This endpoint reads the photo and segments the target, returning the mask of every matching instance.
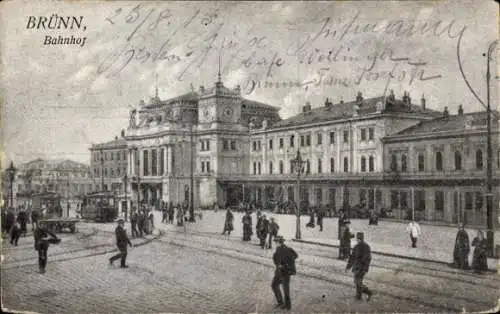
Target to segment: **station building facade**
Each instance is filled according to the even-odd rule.
[[[175,203],[190,203],[192,191],[194,206],[236,205],[242,201],[258,203],[265,207],[276,203],[299,202],[314,206],[323,206],[336,210],[361,204],[378,212],[383,209],[390,210],[395,218],[407,219],[409,209],[417,218],[452,223],[460,220],[482,225],[485,216],[476,213],[481,204],[481,197],[484,193],[486,154],[483,146],[486,139],[485,122],[480,113],[459,113],[455,115],[431,109],[423,97],[416,105],[406,91],[398,100],[393,92],[384,97],[364,98],[360,92],[349,101],[334,103],[328,99],[321,105],[305,104],[301,113],[284,120],[278,114],[279,108],[243,98],[239,86],[233,89],[227,88],[219,79],[212,88],[202,87],[174,98],[161,100],[157,94],[147,102],[142,101],[130,113],[129,125],[123,139],[126,144],[128,187],[131,199],[158,205],[162,201]],[[432,171],[432,159],[437,148],[443,149],[443,163],[448,167],[457,149],[462,152],[463,170]],[[298,150],[306,161],[298,191],[297,178],[292,163]],[[500,174],[498,166],[498,119],[493,124],[495,178]],[[475,164],[471,159],[481,146],[484,169],[471,169]],[[425,171],[418,170],[422,149],[424,153]],[[498,205],[498,180],[494,180],[494,195]],[[435,131],[433,125],[446,128],[442,133]],[[470,172],[476,181],[466,179]],[[391,165],[394,157],[397,167]]]

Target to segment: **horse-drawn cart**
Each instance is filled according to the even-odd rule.
[[[31,197],[33,211],[37,211],[39,214],[39,218],[38,223],[46,225],[48,229],[54,232],[59,233],[66,229],[72,233],[76,233],[76,224],[80,220],[75,218],[63,217],[62,208],[60,202],[61,198],[58,194],[50,192],[44,192],[46,193],[33,194]]]

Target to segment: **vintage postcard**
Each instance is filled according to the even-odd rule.
[[[3,311],[45,313],[202,313],[489,312],[498,310],[500,279],[498,273],[500,250],[500,162],[498,42],[499,4],[486,0],[433,1],[5,1],[0,4],[1,108],[1,301]]]

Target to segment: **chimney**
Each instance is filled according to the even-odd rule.
[[[443,117],[447,118],[449,116],[448,107],[446,106],[445,105],[443,113]]]
[[[404,104],[408,106],[409,106],[410,100],[409,93],[406,91],[405,90],[402,98]]]
[[[358,92],[357,97],[356,95],[356,100],[357,102],[361,102],[363,101],[363,97],[361,92]]]
[[[202,84],[199,88],[199,90],[202,94],[203,93],[205,92],[205,88]]]
[[[424,96],[424,94],[422,94],[421,103],[422,110],[426,110],[426,100]]]
[[[304,107],[303,105],[303,113],[305,113],[311,111],[311,105],[309,101],[308,101]]]
[[[121,131],[121,137],[124,138],[125,136],[125,131],[123,128]]]
[[[325,105],[325,107],[329,108],[329,106],[330,108],[332,104],[329,100],[329,98],[326,98]]]
[[[458,115],[461,116],[462,116],[464,112],[463,109],[462,105],[460,103],[458,110]]]

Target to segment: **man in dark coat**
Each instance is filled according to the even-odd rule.
[[[371,260],[371,253],[370,246],[364,242],[364,233],[358,232],[356,236],[358,242],[354,248],[352,253],[349,258],[346,268],[346,272],[351,268],[354,275],[354,282],[356,289],[356,299],[361,299],[363,293],[367,294],[368,296],[367,300],[371,300],[370,299],[373,293],[370,289],[363,284],[363,279],[366,273],[368,272]]]
[[[342,260],[348,259],[351,253],[351,239],[355,237],[354,236],[350,231],[350,221],[346,220],[343,224],[340,241],[339,250],[339,259]]]
[[[49,243],[59,243],[60,239],[53,233],[43,224],[38,224],[36,229],[35,229],[33,234],[34,236],[34,240],[35,248],[38,252],[38,256],[39,272],[41,273],[45,273],[45,269],[48,259],[48,253]],[[49,236],[52,237],[52,240],[49,239]]]
[[[262,215],[261,219],[261,223],[259,227],[259,235],[260,245],[262,249],[265,249],[266,240],[269,230],[269,222],[265,215]]]
[[[110,265],[111,263],[112,266],[114,261],[121,258],[121,268],[129,268],[126,264],[127,250],[127,245],[132,246],[131,242],[128,237],[124,228],[124,222],[123,218],[118,220],[118,225],[115,230],[115,231],[117,246],[120,252],[109,259]]]
[[[139,236],[139,233],[137,229],[138,219],[138,215],[136,211],[134,210],[131,215],[130,219],[131,225],[131,233],[132,237],[135,237]]]
[[[11,244],[16,246],[18,245],[18,241],[20,237],[21,233],[21,227],[19,223],[20,222],[15,222],[12,227],[11,229],[10,238],[10,242]]]
[[[345,223],[348,219],[344,211],[341,211],[340,214],[338,221],[338,239],[340,240],[342,233],[342,228],[345,224]]]
[[[37,210],[32,210],[31,215],[31,219],[32,229],[33,231],[37,229],[35,228],[38,228],[39,213]]]
[[[23,210],[22,210],[18,213],[17,220],[20,225],[20,231],[24,238],[26,236],[27,228],[28,217],[26,212]]]
[[[279,243],[273,256],[273,261],[276,267],[275,274],[271,286],[277,301],[276,307],[291,310],[290,287],[290,277],[296,274],[295,260],[298,258],[298,254],[291,248],[286,246],[284,243],[284,237],[278,236],[275,241]],[[280,285],[283,285],[284,299],[284,303],[280,287]]]
[[[320,209],[318,209],[317,218],[317,224],[319,227],[321,232],[322,230],[323,232],[323,219],[325,215],[325,214],[324,210]]]
[[[243,228],[243,241],[249,241],[251,240],[252,230],[252,218],[249,211],[243,216],[242,220]]]
[[[145,232],[145,226],[146,218],[145,214],[143,210],[139,210],[138,214],[137,223],[138,230],[140,238],[141,237],[142,237]]]
[[[15,215],[12,210],[13,209],[8,209],[5,219],[5,223],[6,233],[10,233],[13,226],[14,226],[15,220]]]
[[[273,217],[271,217],[270,220],[268,230],[269,228],[269,235],[268,248],[271,249],[272,249],[272,244],[273,238],[277,237],[279,229],[279,226],[275,221]]]
[[[453,255],[453,259],[454,261],[453,266],[460,269],[469,269],[468,258],[470,250],[469,237],[467,233],[464,229],[463,223],[460,223],[456,238]]]
[[[234,219],[234,216],[229,207],[226,212],[226,216],[225,220],[224,227],[222,234],[224,235],[227,231],[230,236],[231,231],[234,229],[233,223]]]

